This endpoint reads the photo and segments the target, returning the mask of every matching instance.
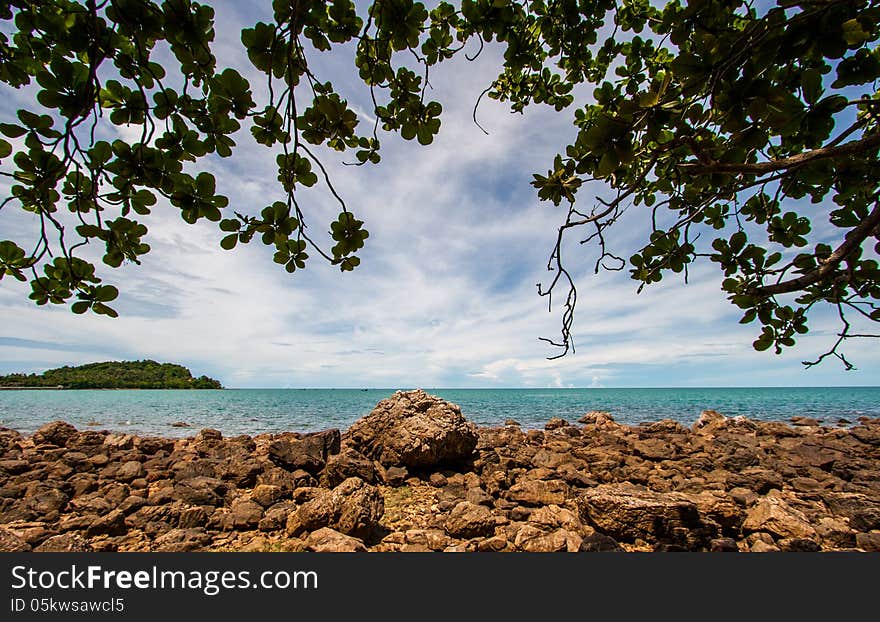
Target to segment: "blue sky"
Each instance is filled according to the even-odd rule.
[[[497,74],[499,51],[489,46],[474,63],[459,59],[431,70],[432,96],[444,105],[443,126],[436,142],[427,147],[384,134],[382,164],[370,167],[345,167],[337,154],[323,155],[337,189],[370,232],[360,269],[346,274],[316,260],[292,277],[271,261],[271,250],[257,243],[228,252],[219,249],[221,234],[213,224],[186,225],[175,208],[161,202],[146,220],[152,249],[141,265],[99,269],[106,282],[120,286],[119,319],[73,315],[64,307],[35,307],[26,299],[29,288],[5,278],[0,285],[0,374],[103,360],[148,358],[185,364],[196,374],[209,374],[231,387],[545,387],[877,385],[880,355],[873,341],[849,343],[844,351],[859,369],[847,373],[834,361],[806,371],[799,362],[827,349],[838,327],[834,317],[816,314],[799,347],[780,356],[752,351],[756,327],[738,325],[739,312],[724,299],[716,265],[705,264],[692,270],[689,284],[667,279],[639,294],[626,273],[591,274],[596,256],[576,243],[565,246],[567,262],[578,282],[579,302],[574,327],[576,352],[553,362],[545,358],[556,353],[537,337],[558,337],[561,308],[538,297],[535,284],[550,277],[545,267],[563,211],[539,201],[529,183],[532,172],[546,172],[555,154],[573,137],[572,110],[559,113],[537,107],[521,116],[484,97],[478,118],[491,135],[485,136],[470,120],[475,99]],[[212,159],[203,165],[218,177],[218,191],[230,197],[230,209],[254,213],[279,196],[273,154],[242,131],[234,157]],[[252,72],[238,40],[240,28],[260,19],[250,3],[212,2],[217,8],[217,65],[235,67],[249,78],[258,95],[263,82]],[[312,54],[313,69],[322,80],[331,80],[369,123],[369,95],[357,82],[350,53]],[[644,214],[632,209],[608,239],[611,249],[628,257],[648,235]],[[302,201],[314,232],[323,232],[338,210],[325,191],[308,192]],[[26,215],[7,207],[0,215],[0,238],[35,235],[35,223]],[[5,93],[0,115],[7,122],[19,105],[32,103],[32,92]],[[119,137],[133,139],[141,130],[120,127]]]

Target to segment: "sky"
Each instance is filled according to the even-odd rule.
[[[558,352],[538,337],[558,338],[562,307],[538,296],[536,284],[553,278],[545,268],[564,210],[539,201],[530,183],[532,173],[546,173],[555,155],[574,138],[573,108],[561,113],[538,107],[514,115],[503,105],[484,97],[477,115],[488,136],[470,118],[476,98],[497,74],[501,53],[490,45],[473,63],[461,58],[432,69],[429,96],[444,104],[441,133],[429,147],[383,134],[382,162],[377,166],[344,167],[345,156],[326,152],[322,158],[340,194],[370,232],[359,269],[345,274],[313,257],[306,270],[290,275],[272,261],[272,250],[256,242],[229,252],[218,247],[222,234],[213,223],[185,224],[175,208],[161,200],[145,222],[152,250],[139,266],[99,267],[99,275],[119,288],[118,318],[73,315],[66,306],[35,306],[28,300],[29,286],[6,278],[0,284],[0,373],[29,372],[96,361],[148,359],[185,364],[195,375],[208,374],[229,387],[377,387],[668,387],[876,385],[880,376],[880,355],[873,340],[855,340],[842,350],[859,369],[847,372],[834,360],[806,370],[800,362],[822,354],[832,343],[839,324],[831,314],[812,314],[810,333],[781,355],[751,349],[757,326],[737,324],[741,314],[724,298],[717,266],[708,262],[691,270],[688,284],[669,277],[639,293],[626,272],[593,274],[596,250],[573,243],[564,246],[566,262],[576,280],[579,296],[573,330],[575,351],[558,360],[547,360]],[[199,166],[217,175],[219,192],[230,197],[230,210],[253,213],[282,196],[276,180],[275,152],[257,144],[243,131],[232,159],[210,158]],[[249,79],[259,102],[263,87],[239,43],[239,30],[260,20],[259,3],[215,2],[218,67],[233,66]],[[357,79],[350,50],[310,56],[313,72],[334,83],[369,125],[370,96]],[[609,249],[627,258],[644,243],[650,230],[644,214],[633,208],[608,237]],[[301,198],[313,236],[322,236],[339,209],[321,187]],[[0,213],[0,239],[35,239],[35,221],[10,206]],[[32,93],[5,89],[0,108],[1,121],[10,121],[17,106],[32,105]],[[132,140],[141,130],[122,127],[117,137]],[[578,104],[589,102],[590,90],[580,90]],[[582,191],[578,202],[591,207],[591,196]]]

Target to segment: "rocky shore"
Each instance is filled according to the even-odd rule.
[[[541,430],[522,430],[514,421],[501,428],[477,428],[463,417],[458,407],[420,391],[395,393],[345,432],[333,430],[310,434],[285,433],[225,438],[210,428],[181,440],[76,429],[63,421],[46,424],[30,437],[0,427],[0,551],[528,551],[532,552],[657,551],[880,551],[880,420],[864,418],[850,427],[827,427],[807,418],[786,423],[753,421],[706,411],[690,429],[670,420],[637,426],[618,425],[608,413],[590,412],[574,424],[554,418]]]

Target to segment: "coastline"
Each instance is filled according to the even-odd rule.
[[[805,417],[791,424],[727,417],[708,410],[690,428],[668,420],[633,426],[619,424],[607,413],[592,411],[573,423],[553,418],[540,430],[524,430],[513,422],[500,428],[477,427],[463,419],[459,407],[419,391],[395,393],[345,432],[287,433],[227,437],[209,428],[182,439],[76,429],[62,422],[48,424],[28,438],[9,428],[0,430],[0,550],[190,551],[194,550],[363,551],[785,551],[880,550],[880,419],[863,418],[846,428],[824,426]]]

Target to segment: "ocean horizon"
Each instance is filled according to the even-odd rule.
[[[50,421],[64,420],[81,429],[102,429],[121,432],[176,437],[188,436],[203,428],[216,428],[226,435],[289,431],[308,432],[331,428],[347,429],[354,421],[370,412],[377,403],[401,388],[317,388],[271,389],[231,388],[218,390],[30,390],[0,391],[0,425],[28,434]],[[758,420],[788,421],[793,417],[812,417],[828,425],[857,423],[859,417],[880,417],[880,386],[836,387],[698,387],[590,388],[424,388],[428,392],[459,405],[465,417],[480,426],[499,426],[512,419],[528,429],[540,428],[554,416],[574,422],[585,413],[594,410],[607,411],[620,423],[635,425],[669,418],[689,427],[704,410],[713,409],[729,417],[743,416]]]

